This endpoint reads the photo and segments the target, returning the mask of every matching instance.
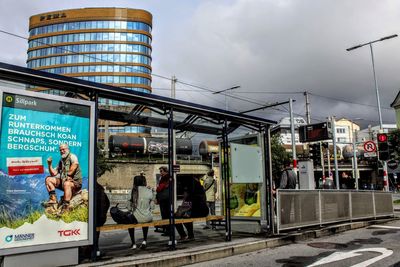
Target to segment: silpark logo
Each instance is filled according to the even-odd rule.
[[[12,242],[12,241],[16,242],[23,241],[33,240],[35,236],[35,234],[33,233],[25,233],[27,234],[23,234],[9,235],[5,237],[5,241],[8,243]]]
[[[15,102],[15,104],[17,104],[25,106],[37,106],[37,101],[28,97],[28,98],[21,97],[17,96],[7,95],[5,97],[5,102],[9,104],[11,104]]]
[[[8,103],[12,103],[14,99],[13,98],[13,97],[9,95],[10,96],[6,96],[5,99],[5,101]]]
[[[26,106],[37,106],[37,104],[36,100],[25,99],[25,98],[20,97],[16,97],[16,103],[19,104]]]

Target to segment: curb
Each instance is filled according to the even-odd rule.
[[[288,233],[280,236],[261,240],[254,240],[254,238],[241,239],[239,244],[233,244],[230,242],[225,243],[221,246],[200,247],[175,251],[176,253],[167,252],[155,254],[155,253],[142,256],[141,258],[133,256],[113,259],[112,260],[82,264],[81,267],[100,266],[107,266],[111,267],[122,266],[126,267],[131,266],[137,267],[141,266],[146,267],[170,267],[186,265],[218,259],[256,251],[264,249],[277,247],[291,244],[296,242],[314,238],[318,238],[332,235],[347,231],[366,227],[375,224],[380,224],[395,220],[394,218],[387,219],[346,223],[337,225],[329,226],[322,229],[312,230],[305,230],[299,233],[295,232]]]

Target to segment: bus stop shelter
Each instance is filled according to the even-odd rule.
[[[232,198],[231,193],[231,183],[244,183],[248,182],[234,165],[241,162],[240,154],[247,155],[260,154],[261,162],[260,172],[255,180],[250,182],[254,184],[259,184],[259,199],[261,210],[257,220],[267,225],[267,229],[272,233],[274,225],[272,203],[272,174],[270,142],[270,128],[275,122],[270,120],[179,100],[86,81],[29,69],[0,62],[0,89],[11,94],[39,98],[42,94],[31,92],[27,93],[26,89],[39,88],[56,91],[62,97],[52,97],[61,102],[64,100],[72,106],[74,102],[87,101],[94,107],[92,116],[94,129],[98,129],[98,120],[112,120],[128,125],[141,125],[164,128],[168,129],[168,164],[170,177],[174,177],[174,169],[175,133],[188,131],[193,132],[214,135],[220,142],[221,171],[223,184],[224,199],[223,212],[225,219],[226,241],[231,241],[231,208],[229,204]],[[32,245],[25,245],[0,249],[0,256],[8,257],[36,253],[52,252],[50,258],[56,257],[53,250],[71,249],[71,255],[75,255],[78,246],[96,244],[96,195],[94,183],[96,176],[96,155],[97,131],[93,130],[91,138],[93,144],[90,151],[93,162],[91,175],[88,179],[89,205],[88,211],[87,236],[79,241],[69,241],[53,243],[48,242]],[[231,144],[231,136],[239,129],[245,129],[257,135],[256,145],[258,149],[255,153],[246,142],[237,139]],[[124,109],[114,109],[102,104],[105,100],[119,101],[126,104]],[[171,214],[170,225],[174,226],[174,195],[170,194],[172,204],[170,210]],[[175,244],[175,236],[171,233],[170,244],[173,250]],[[170,192],[174,192],[174,179],[170,178]],[[6,230],[7,225],[0,225],[0,233]],[[52,96],[47,95],[46,101],[51,101]]]

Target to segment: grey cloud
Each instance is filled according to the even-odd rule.
[[[116,6],[147,9],[154,15],[153,40],[153,73],[169,77],[174,74],[181,80],[217,90],[240,84],[241,88],[231,92],[239,97],[247,97],[260,104],[286,100],[290,97],[297,99],[294,106],[296,113],[304,114],[304,96],[300,94],[242,94],[247,91],[282,92],[300,92],[306,90],[314,94],[343,99],[348,101],[376,105],[376,100],[368,46],[348,53],[345,49],[354,45],[397,33],[400,22],[400,2],[393,0],[355,0],[351,1],[339,0],[314,1],[308,0],[285,0],[165,1],[151,1],[113,1],[112,5]],[[21,0],[17,1],[3,0],[0,4],[1,28],[17,34],[27,35],[28,19],[31,15],[52,10],[90,6],[110,6],[110,1],[53,1],[47,0],[35,1]],[[400,87],[400,38],[376,44],[374,48],[382,107],[389,107]],[[333,114],[339,117],[362,117],[367,120],[378,121],[376,109],[312,96],[311,101],[312,116],[318,121]],[[27,42],[0,33],[0,61],[25,66]],[[215,95],[205,92],[178,91],[177,96],[182,99],[224,108],[224,95]],[[256,104],[238,100],[228,97],[229,108],[240,111],[255,108]],[[287,111],[282,106],[281,111],[272,110],[254,113],[260,116],[270,116],[273,120],[287,115]],[[170,87],[170,82],[153,76],[153,87],[166,89]],[[383,109],[384,122],[394,122],[394,111]],[[156,94],[170,95],[168,91],[154,89]],[[178,83],[177,88],[188,90],[187,86]]]

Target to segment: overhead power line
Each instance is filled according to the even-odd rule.
[[[258,94],[302,94],[305,92],[295,91],[291,92],[273,91],[248,91],[244,92],[237,92],[233,93],[223,92],[220,94],[231,98],[246,102],[260,106],[264,106],[268,103],[262,103],[254,99],[242,96],[240,97],[235,94],[247,94],[251,93]],[[56,47],[56,48],[67,52],[71,54],[81,55],[85,57],[91,58],[101,61],[99,62],[111,63],[118,66],[122,66],[127,69],[132,69],[132,67],[101,59],[94,56],[74,51],[61,47],[57,45],[49,44],[40,41],[34,40],[33,41],[49,47]],[[200,89],[201,90],[179,89],[177,90],[182,91],[200,92],[204,91],[212,93],[218,92],[218,90],[214,90],[206,87],[197,85],[181,80],[177,80],[177,84],[178,83],[194,88]],[[329,99],[340,102],[370,107],[377,108],[377,106],[361,103],[354,102],[338,98],[326,96],[308,92],[310,93],[308,94],[318,97]],[[29,41],[29,38],[7,31],[0,29],[0,33],[3,33],[11,36]],[[171,81],[171,78],[151,72],[151,76],[152,76]],[[142,70],[134,69],[135,72],[149,74]],[[152,88],[158,90],[171,90],[168,88]],[[391,108],[387,107],[381,107],[387,110],[392,110]],[[274,109],[283,113],[287,113],[287,111],[281,111],[275,108]],[[305,115],[299,114],[294,115],[304,116]],[[282,107],[286,109],[288,108]]]
[[[378,107],[376,105],[372,105],[363,103],[359,103],[342,99],[333,97],[325,96],[313,93],[307,92],[311,95],[318,97],[334,100],[340,102],[344,102],[346,103],[359,105],[364,106],[376,108]],[[392,110],[390,107],[382,107],[383,109]]]

